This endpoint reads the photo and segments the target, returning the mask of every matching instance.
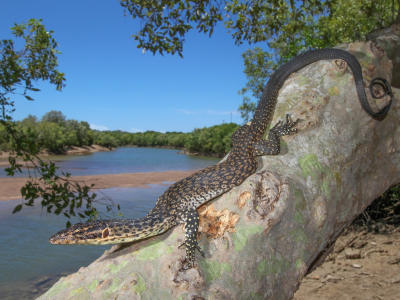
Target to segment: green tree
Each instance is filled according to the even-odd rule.
[[[48,112],[42,117],[42,121],[51,122],[61,125],[64,125],[66,118],[62,113],[61,111],[57,111],[53,110],[49,112]]]
[[[63,149],[66,142],[65,139],[66,137],[64,128],[53,122],[42,121],[38,123],[35,129],[36,133],[36,139],[38,145],[51,151],[57,153],[62,153]]]
[[[35,200],[41,198],[41,205],[51,212],[58,214],[62,213],[69,218],[75,216],[91,219],[95,218],[98,214],[92,203],[97,195],[89,192],[93,186],[82,185],[70,179],[70,173],[64,173],[60,176],[54,163],[50,162],[44,162],[38,155],[41,143],[48,148],[59,149],[63,146],[63,133],[58,124],[44,121],[37,130],[29,127],[25,130],[20,130],[20,125],[12,119],[11,114],[14,110],[14,102],[9,99],[9,94],[19,94],[32,101],[32,97],[26,93],[40,91],[32,84],[39,80],[45,80],[55,85],[57,90],[61,90],[65,85],[64,73],[58,71],[57,55],[61,53],[57,50],[58,44],[52,37],[52,31],[48,31],[41,23],[42,20],[30,19],[28,22],[14,25],[11,29],[16,38],[22,38],[25,42],[23,47],[19,50],[15,49],[14,40],[0,40],[0,125],[1,137],[11,152],[9,156],[10,167],[5,169],[8,175],[12,176],[17,172],[21,172],[21,165],[18,159],[22,159],[24,163],[30,162],[39,176],[39,184],[31,176],[21,190],[24,205],[33,206]],[[21,204],[15,207],[13,213],[20,211],[23,205]],[[31,116],[26,122],[37,123]],[[53,142],[49,144],[49,137]],[[67,226],[71,225],[68,220]]]
[[[275,37],[267,40],[270,51],[266,52],[257,47],[252,50],[248,50],[242,54],[245,66],[244,72],[248,80],[245,87],[237,93],[244,95],[250,91],[255,103],[247,96],[243,96],[243,102],[238,109],[246,122],[252,118],[259,100],[269,78],[278,67],[298,54],[307,50],[332,47],[338,44],[360,40],[366,40],[369,33],[375,29],[389,26],[394,23],[400,21],[399,0],[338,0],[330,2],[329,6],[320,13],[312,15],[300,13],[296,19],[294,14],[287,14],[286,23],[282,23],[282,27]]]
[[[25,126],[28,127],[35,127],[37,121],[37,117],[30,114],[24,119],[23,119],[21,123]]]
[[[325,44],[327,40],[337,39],[343,42],[349,37],[364,36],[373,29],[392,24],[400,21],[398,13],[399,5],[399,0],[274,0],[252,1],[206,1],[164,0],[155,2],[150,0],[119,0],[125,12],[141,20],[143,25],[139,31],[132,36],[139,42],[138,47],[156,53],[182,53],[185,34],[194,28],[211,36],[214,28],[218,22],[224,22],[224,26],[228,29],[237,44],[245,42],[255,43],[263,41],[276,44],[285,43],[279,49],[286,49],[289,57],[298,52],[299,48],[311,46],[318,47]]]
[[[71,143],[68,144],[71,146],[88,146],[93,144],[93,135],[92,131],[88,122],[83,121],[79,122],[76,120],[65,120],[63,124],[64,124],[66,133],[70,134],[71,136]]]

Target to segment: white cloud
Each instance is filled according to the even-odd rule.
[[[90,128],[94,130],[104,131],[105,130],[109,130],[108,127],[100,125],[90,124]]]
[[[135,128],[132,127],[130,131],[133,133],[142,132],[144,132],[144,130]]]

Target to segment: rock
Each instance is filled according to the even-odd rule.
[[[352,264],[352,267],[357,268],[362,268],[362,265],[356,264]]]
[[[345,254],[346,259],[360,259],[361,257],[361,251],[357,249],[347,248],[346,247]]]

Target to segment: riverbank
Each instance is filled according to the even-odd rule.
[[[67,155],[81,155],[98,152],[106,151],[110,151],[115,150],[109,148],[98,145],[92,145],[90,146],[85,146],[79,147],[75,146],[71,147],[67,147],[65,148],[65,152],[61,153],[54,153],[50,151],[46,150],[42,150],[39,154],[39,156],[60,155],[58,154]],[[9,156],[9,151],[2,151],[4,152],[0,152],[0,159],[3,161],[0,161],[0,167],[5,167],[9,166],[8,158]]]
[[[104,189],[116,187],[149,187],[150,184],[163,184],[163,182],[175,182],[181,179],[189,176],[197,170],[190,171],[168,171],[160,172],[138,173],[112,174],[83,176],[74,176],[69,179],[77,181],[84,182],[88,185],[95,184],[95,188],[100,189]],[[1,188],[0,201],[7,201],[19,199],[21,198],[20,190],[23,185],[27,182],[27,178],[0,178],[0,184]]]
[[[115,150],[109,148],[98,145],[93,145],[89,146],[84,146],[80,147],[76,146],[70,147],[66,147],[64,152],[60,153],[54,153],[50,151],[46,150],[42,150],[39,154],[39,156],[60,155],[58,154],[67,155],[75,155],[86,154],[103,151],[110,151]],[[8,159],[9,155],[9,151],[2,151],[4,152],[0,152],[0,159]],[[0,167],[1,165],[5,162],[0,162]]]

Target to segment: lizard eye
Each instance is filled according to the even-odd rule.
[[[75,236],[79,236],[78,237],[83,235],[84,233],[84,231],[80,230],[76,230],[74,233]]]

